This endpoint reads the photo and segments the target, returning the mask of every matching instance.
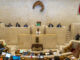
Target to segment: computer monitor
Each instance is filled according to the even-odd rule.
[[[53,55],[57,55],[57,52],[53,52]]]
[[[45,55],[49,55],[48,51],[46,54],[45,52]]]
[[[6,55],[6,52],[2,52],[2,55]]]
[[[24,51],[25,50],[20,50],[21,55]]]
[[[44,58],[44,56],[40,56],[39,58]]]
[[[27,52],[23,52],[23,55],[27,55],[29,53]]]
[[[74,55],[73,57],[70,58],[75,59]]]
[[[11,57],[11,54],[10,53],[6,53],[6,57],[9,58]]]
[[[20,56],[12,56],[12,60],[20,60]]]
[[[41,26],[41,22],[39,20],[36,24],[36,26]]]

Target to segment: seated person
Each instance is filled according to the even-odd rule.
[[[48,26],[49,27],[54,27],[54,25],[50,23]]]
[[[36,32],[37,36],[38,35],[41,33],[39,29],[39,27]]]
[[[11,27],[12,27],[12,24],[10,23],[6,26]]]
[[[17,27],[21,27],[19,23],[17,21],[16,26]]]
[[[27,23],[26,25],[25,23],[24,27],[28,27]]]
[[[75,40],[79,40],[80,36],[78,33],[75,37]]]
[[[5,47],[4,48],[3,42],[0,42],[0,54],[4,51]]]
[[[60,23],[56,26],[58,27],[62,27],[62,25]]]
[[[64,60],[71,60],[71,59],[66,57]]]
[[[35,54],[33,53],[30,54],[31,56],[35,56]]]
[[[36,37],[36,43],[39,43],[39,37]]]
[[[41,56],[46,55],[42,52],[40,52],[40,55],[43,55]]]
[[[4,48],[4,47],[1,43],[0,45],[0,49]]]
[[[49,55],[53,55],[53,51],[51,49],[49,52]]]
[[[54,56],[54,60],[60,60],[60,57],[58,56]]]

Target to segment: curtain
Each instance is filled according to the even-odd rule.
[[[80,14],[80,3],[79,5],[79,16]]]

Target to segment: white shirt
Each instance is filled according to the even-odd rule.
[[[36,33],[38,36],[41,32],[40,31],[36,31]]]

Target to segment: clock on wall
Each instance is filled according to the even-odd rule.
[[[39,11],[43,12],[44,10],[44,5],[42,1],[36,1],[33,5],[33,9],[35,9],[35,7],[39,5],[41,8],[41,10]]]

